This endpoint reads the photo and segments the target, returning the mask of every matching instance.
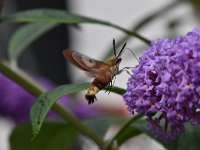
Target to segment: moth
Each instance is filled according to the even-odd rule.
[[[87,98],[88,104],[92,104],[96,100],[96,94],[105,87],[106,87],[107,85],[109,90],[113,85],[112,81],[114,77],[122,72],[126,67],[120,70],[119,69],[119,64],[120,64],[122,60],[121,56],[124,49],[126,45],[126,43],[123,45],[118,55],[116,54],[115,41],[114,39],[113,41],[113,45],[114,57],[104,62],[102,61],[96,60],[94,59],[77,52],[69,49],[63,51],[63,54],[66,59],[71,63],[80,69],[86,72],[90,76],[94,78],[94,79],[88,88],[85,96],[86,100]]]

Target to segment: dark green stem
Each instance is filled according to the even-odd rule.
[[[81,123],[81,121],[79,120],[73,115],[65,109],[60,105],[57,103],[55,103],[52,108],[64,119],[72,124],[76,128],[84,135],[87,137],[88,137],[94,141],[100,148],[104,146],[102,145],[105,145],[104,141],[99,137],[91,130],[88,127]],[[7,65],[6,65],[0,61],[0,71],[18,84],[20,85],[33,95],[38,97],[40,95],[44,92],[44,90],[38,86],[36,84],[32,83],[18,73],[14,71]]]
[[[127,128],[128,127],[135,121],[141,118],[142,117],[144,116],[140,114],[134,116],[126,122],[120,129],[117,133],[111,140],[108,145],[107,144],[106,150],[109,150],[113,144],[115,140],[116,141],[121,135],[122,133],[123,135],[123,133]]]
[[[64,117],[62,118],[68,121],[76,128],[84,135],[87,137],[88,137],[94,141],[100,148],[104,145],[105,145],[103,140],[96,134],[86,126],[85,125],[81,123],[81,121],[72,114],[66,111],[66,109],[62,107],[62,106],[57,103],[55,103],[52,108],[61,116]]]

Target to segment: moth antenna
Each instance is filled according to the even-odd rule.
[[[139,64],[139,60],[132,50],[133,49],[127,48],[125,48],[129,50],[138,62]]]
[[[115,58],[116,56],[116,50],[115,39],[113,39],[113,47]]]
[[[121,56],[124,49],[126,45],[126,42],[121,49],[117,57],[117,58]]]

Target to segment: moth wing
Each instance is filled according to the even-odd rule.
[[[84,55],[74,51],[70,50],[64,50],[63,55],[64,53],[65,58],[74,65],[80,69],[86,71],[89,76],[94,77],[103,69],[101,68],[108,68],[107,64],[101,61],[99,61]]]

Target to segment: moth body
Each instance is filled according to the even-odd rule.
[[[86,100],[87,98],[88,104],[93,104],[96,99],[96,94],[101,90],[107,86],[107,85],[111,87],[113,84],[112,85],[112,80],[116,75],[120,73],[119,69],[119,65],[122,59],[120,57],[123,50],[126,44],[126,42],[124,45],[118,55],[116,57],[115,42],[113,39],[114,51],[115,57],[112,58],[105,62],[96,60],[74,51],[68,49],[63,51],[63,54],[68,61],[80,69],[86,72],[90,75],[89,76],[93,77],[94,79],[88,88],[85,96]]]

